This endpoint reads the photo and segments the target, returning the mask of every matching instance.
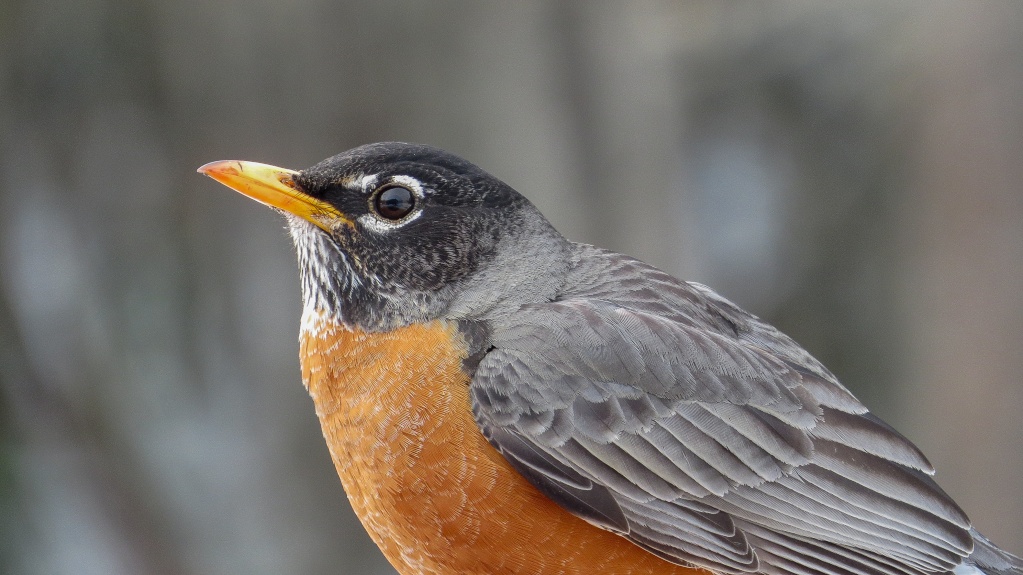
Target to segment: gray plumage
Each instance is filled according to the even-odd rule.
[[[968,518],[928,476],[934,470],[915,446],[869,413],[829,372],[786,336],[702,286],[681,282],[632,258],[577,244],[575,263],[555,301],[525,305],[492,325],[491,350],[476,367],[471,389],[475,416],[485,436],[510,460],[533,471],[529,477],[568,509],[672,561],[702,565],[721,572],[792,572],[798,564],[814,573],[937,573],[950,571],[974,550]],[[601,490],[610,496],[593,500],[580,493]]]

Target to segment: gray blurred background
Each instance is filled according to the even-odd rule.
[[[701,281],[777,324],[816,354],[875,411],[921,445],[938,469],[938,479],[990,538],[1019,554],[1023,548],[1023,2],[876,2],[341,2],[334,0],[3,0],[0,4],[0,572],[35,575],[391,573],[349,509],[298,375],[297,333],[300,303],[293,252],[279,216],[194,172],[211,159],[247,159],[300,169],[363,142],[402,139],[441,146],[475,161],[531,198],[567,236],[636,255],[686,279]]]

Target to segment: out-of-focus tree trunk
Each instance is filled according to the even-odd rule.
[[[906,30],[921,52],[920,142],[914,153],[914,177],[902,207],[902,242],[906,258],[902,292],[910,354],[905,363],[905,386],[897,390],[906,405],[907,434],[919,443],[938,470],[937,480],[960,503],[981,530],[1009,549],[1023,552],[1023,495],[1020,491],[1023,455],[1023,314],[1020,295],[1023,290],[1023,75],[1023,40],[1020,13],[1006,4],[974,4],[969,11],[938,9]]]

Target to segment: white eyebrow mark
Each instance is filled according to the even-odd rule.
[[[423,198],[425,194],[425,190],[420,181],[410,176],[404,175],[395,175],[390,178],[391,182],[402,185],[410,189],[419,198]]]
[[[363,192],[368,192],[369,189],[375,185],[378,179],[378,174],[368,174],[362,176],[359,180],[359,186]]]

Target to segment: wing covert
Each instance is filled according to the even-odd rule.
[[[597,525],[616,532],[669,561],[699,565],[727,574],[771,570],[764,562],[835,573],[880,575],[893,560],[906,575],[946,572],[972,549],[968,519],[928,476],[931,467],[913,445],[871,415],[820,366],[798,364],[799,352],[775,354],[771,346],[795,346],[788,339],[775,342],[767,329],[745,338],[600,300],[572,299],[524,307],[508,325],[499,325],[491,337],[492,350],[479,362],[471,387],[474,414],[483,434],[523,475],[564,508]]]

